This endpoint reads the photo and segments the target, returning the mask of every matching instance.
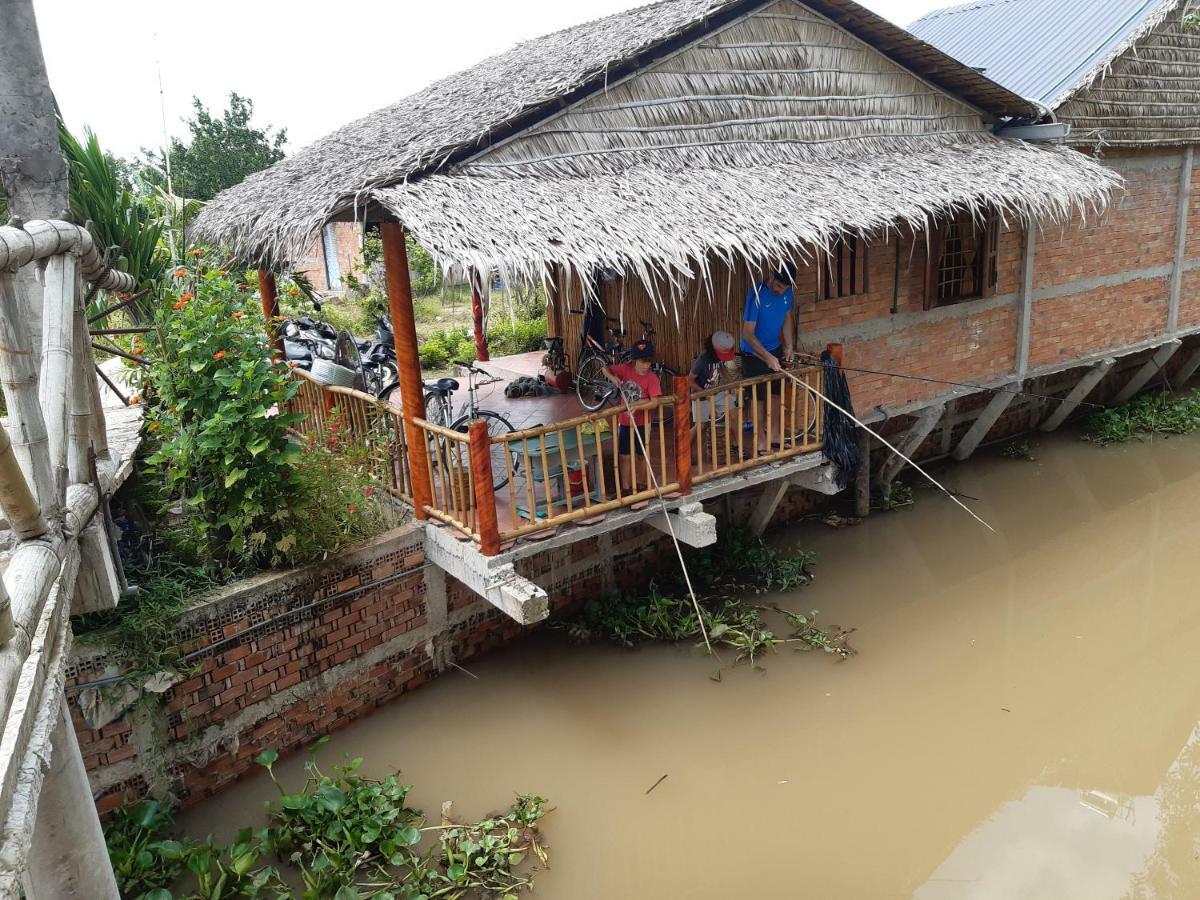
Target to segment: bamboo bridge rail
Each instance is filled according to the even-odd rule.
[[[108,449],[105,420],[89,342],[83,284],[125,293],[134,290],[133,277],[110,268],[87,229],[64,221],[37,221],[0,227],[0,373],[7,413],[6,427],[0,430],[0,507],[19,542],[0,581],[0,853],[0,897],[28,896],[117,898],[116,885],[63,692],[64,665],[71,646],[70,615],[72,608],[114,607],[121,591],[111,544],[95,514],[114,486],[118,461]],[[39,269],[42,297],[19,296],[15,273],[31,264]],[[42,347],[33,347],[27,322],[35,316],[42,320]]]

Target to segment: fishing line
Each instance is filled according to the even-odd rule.
[[[723,662],[712,646],[704,621],[702,611],[695,594],[679,541],[675,533],[666,503],[653,468],[653,462],[650,458],[639,426],[623,389],[617,388],[630,420],[630,429],[635,436],[644,460],[672,540],[678,557],[690,598],[698,618],[698,623],[708,651],[723,667]],[[636,473],[631,459],[630,464],[631,487],[636,489]],[[659,437],[665,440],[665,434]]]
[[[954,493],[949,490],[906,455],[880,435],[852,414],[798,377],[786,370],[779,370],[786,376],[812,394],[849,418],[857,425],[879,440],[889,449],[911,466],[930,482],[942,491],[955,503],[991,532],[995,534],[995,529],[956,497]]]
[[[1003,393],[1018,396],[1027,396],[1059,403],[1065,402],[1067,397],[1055,397],[1028,391],[1007,389],[1002,387],[993,387],[972,383],[966,383],[900,373],[851,367],[839,365],[841,371],[879,375],[936,384],[940,384],[996,393]],[[1105,409],[1104,405],[1080,401],[1078,405],[1099,409]],[[795,354],[805,359],[819,362],[819,358],[811,354]]]

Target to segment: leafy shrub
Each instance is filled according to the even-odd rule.
[[[1177,396],[1166,392],[1141,395],[1118,408],[1100,410],[1091,414],[1085,423],[1084,438],[1101,445],[1127,441],[1146,434],[1187,434],[1200,429],[1200,390]]]
[[[489,351],[494,355],[508,355],[541,350],[547,333],[547,319],[542,317],[517,321],[515,331],[508,322],[493,329],[488,334]]]
[[[443,368],[457,360],[471,361],[476,358],[474,339],[465,326],[435,332],[420,343],[419,356],[422,368]]]
[[[288,512],[296,498],[296,485],[290,480],[291,466],[300,458],[299,449],[288,441],[288,430],[299,418],[282,410],[299,387],[283,364],[273,361],[249,285],[218,266],[207,267],[198,254],[199,271],[178,270],[178,299],[158,315],[162,352],[149,368],[156,404],[147,417],[147,427],[161,443],[147,462],[163,474],[168,494],[182,501],[198,558],[207,555],[222,562],[282,562],[292,524]]]

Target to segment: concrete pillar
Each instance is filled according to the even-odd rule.
[[[967,460],[973,453],[999,418],[1013,401],[1024,382],[1018,381],[996,392],[969,429],[952,453],[953,458],[959,461]]]
[[[1107,374],[1115,364],[1115,360],[1111,358],[1101,361],[1089,369],[1066,397],[1039,426],[1042,431],[1051,432],[1057,429],[1078,407],[1082,402]]]
[[[49,84],[32,0],[5,0],[0,31],[0,185],[7,199],[8,214],[26,220],[59,217],[68,207],[68,171],[60,149],[53,93]],[[16,282],[34,347],[41,347],[42,319],[42,292],[34,278],[34,266],[27,266],[18,275]]]
[[[1014,370],[1019,381],[1024,379],[1027,373],[1030,354],[1035,263],[1036,231],[1036,223],[1028,222],[1026,226],[1023,256],[1023,273],[1018,305],[1016,351]]]
[[[898,450],[911,459],[920,446],[937,425],[945,411],[945,403],[925,408],[901,441],[895,442]],[[893,454],[881,465],[877,479],[882,491],[886,494],[895,478],[907,463],[900,456]]]
[[[1177,390],[1182,389],[1193,376],[1200,367],[1200,348],[1195,348],[1176,373],[1171,382],[1171,386]]]
[[[1145,387],[1156,374],[1160,372],[1178,350],[1181,345],[1180,339],[1174,339],[1160,346],[1151,358],[1145,363],[1122,389],[1114,399],[1114,405],[1121,405],[1129,400]]]
[[[785,479],[769,482],[765,487],[747,522],[747,527],[754,535],[762,535],[768,526],[778,506],[790,487],[789,481]]]
[[[1184,149],[1178,198],[1173,268],[1170,285],[1167,331],[1173,335],[1178,332],[1182,281],[1186,254],[1191,185],[1193,169],[1194,149],[1190,144]]]
[[[120,900],[98,816],[67,705],[64,699],[52,738],[53,748],[51,764],[43,782],[28,861],[28,871],[24,886],[27,900]]]
[[[871,443],[871,435],[865,428],[858,428],[859,466],[855,481],[855,515],[861,518],[869,515],[870,509],[870,493]]]

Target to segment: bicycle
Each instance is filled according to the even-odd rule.
[[[424,383],[426,419],[429,423],[454,431],[466,433],[471,422],[477,419],[487,422],[489,437],[505,435],[516,430],[509,420],[499,413],[478,406],[477,395],[478,388],[503,381],[468,362],[455,360],[455,364],[467,370],[467,398],[455,416],[452,396],[461,386],[457,379],[447,377]],[[505,451],[505,444],[492,444],[492,456],[493,490],[500,490],[517,474],[519,461],[516,451]],[[446,441],[440,441],[442,456],[446,456]],[[486,380],[478,381],[476,376],[483,376]]]
[[[619,389],[604,376],[604,369],[616,363],[630,361],[630,350],[625,348],[620,339],[625,336],[626,332],[610,323],[619,324],[618,320],[605,315],[606,325],[612,339],[604,345],[600,344],[585,325],[583,333],[579,366],[575,376],[576,393],[582,406],[589,411],[595,411],[619,399]],[[677,375],[674,369],[656,361],[650,369],[658,375]],[[639,320],[643,328],[642,339],[651,340],[656,332],[646,320]],[[572,309],[571,314],[586,315],[585,311]]]

